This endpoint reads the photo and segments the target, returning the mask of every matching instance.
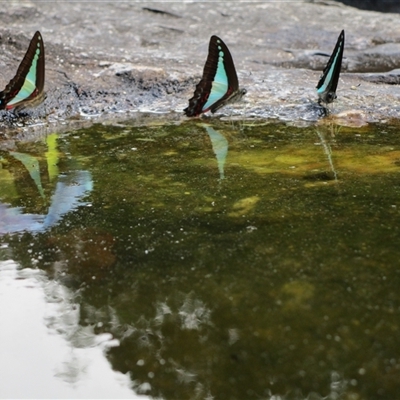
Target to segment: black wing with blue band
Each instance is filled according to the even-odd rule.
[[[239,89],[238,79],[230,51],[223,41],[218,37],[214,35],[210,39],[208,57],[204,67],[202,79],[197,85],[193,96],[189,101],[189,105],[184,111],[186,115],[190,117],[197,116],[210,110],[213,113],[226,104],[239,100],[246,92],[246,89]]]
[[[0,109],[7,110],[15,108],[22,108],[29,104],[34,105],[38,104],[44,99],[45,61],[44,46],[41,34],[37,31],[33,37],[26,53],[20,65],[14,78],[8,84],[4,90],[0,94]]]
[[[317,93],[319,98],[319,102],[332,103],[336,98],[336,91],[339,79],[341,69],[343,54],[345,39],[345,33],[343,29],[339,36],[335,47],[316,87],[317,89]]]

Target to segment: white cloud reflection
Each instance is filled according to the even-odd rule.
[[[131,388],[132,383],[129,376],[112,370],[104,355],[104,351],[111,346],[116,346],[120,343],[107,334],[95,335],[90,328],[84,328],[79,325],[79,308],[72,300],[72,293],[66,288],[54,281],[49,281],[43,271],[31,269],[18,270],[18,265],[13,261],[0,261],[0,319],[1,323],[0,336],[0,398],[39,398],[43,399],[82,398],[144,399],[148,397],[136,395]]]

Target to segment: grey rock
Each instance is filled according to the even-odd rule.
[[[327,59],[319,53],[331,54],[341,28],[346,30],[346,44],[342,72],[337,92],[338,98],[334,106],[334,113],[358,112],[371,122],[399,116],[400,88],[392,78],[378,82],[370,78],[372,73],[383,73],[400,67],[400,20],[396,14],[363,11],[331,1],[316,2],[254,3],[228,2],[211,4],[206,2],[185,3],[177,2],[167,3],[95,2],[86,3],[23,1],[3,9],[0,33],[1,66],[0,87],[4,87],[13,76],[34,32],[40,30],[44,38],[46,50],[46,101],[36,109],[28,110],[28,121],[39,119],[57,129],[62,123],[90,118],[120,118],[128,112],[149,111],[166,113],[177,112],[175,118],[185,120],[182,111],[186,106],[201,75],[207,54],[208,42],[212,33],[221,36],[230,49],[235,63],[241,85],[249,90],[244,101],[224,108],[215,115],[236,115],[248,118],[275,118],[292,121],[315,121],[320,117],[315,87]],[[3,126],[7,125],[9,119],[3,117]]]
[[[399,85],[400,83],[400,69],[396,69],[387,72],[379,73],[366,74],[362,76],[362,79],[370,82],[386,84],[393,85]]]

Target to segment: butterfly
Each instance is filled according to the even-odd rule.
[[[15,76],[8,84],[3,91],[0,92],[0,110],[22,109],[28,104],[32,106],[37,105],[44,100],[45,60],[44,45],[42,35],[37,31],[34,35],[30,43],[27,51],[23,59],[20,64]]]
[[[232,57],[225,43],[218,37],[214,35],[210,39],[208,56],[204,67],[202,79],[197,85],[193,96],[189,101],[189,106],[183,110],[187,117],[195,117],[210,110],[214,113],[226,104],[240,100],[243,95],[247,93],[246,89],[239,89],[239,85],[237,76]]]
[[[345,38],[345,33],[343,29],[338,38],[336,45],[324,70],[316,87],[319,99],[318,101],[320,105],[323,101],[327,104],[333,102],[336,98],[336,91],[340,74],[342,62]]]

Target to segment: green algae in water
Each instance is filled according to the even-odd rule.
[[[39,260],[36,265],[72,288],[79,288],[82,325],[93,324],[97,332],[111,332],[121,344],[106,354],[115,370],[130,374],[135,390],[156,398],[177,399],[211,398],[222,399],[258,399],[280,394],[304,399],[312,392],[324,396],[358,399],[367,398],[393,399],[397,397],[400,366],[400,294],[399,249],[400,141],[397,127],[370,126],[361,130],[342,128],[337,132],[325,127],[296,128],[278,124],[248,126],[241,130],[233,124],[188,122],[180,125],[141,127],[99,125],[59,138],[57,151],[52,140],[52,154],[58,154],[60,174],[67,175],[76,169],[89,172],[93,182],[93,190],[86,192],[85,203],[77,206],[41,234],[5,237],[19,261],[26,267],[32,266],[31,259]],[[42,185],[48,199],[54,184],[50,182]],[[19,191],[18,206],[27,201]],[[26,250],[29,243],[32,254],[27,258]]]

